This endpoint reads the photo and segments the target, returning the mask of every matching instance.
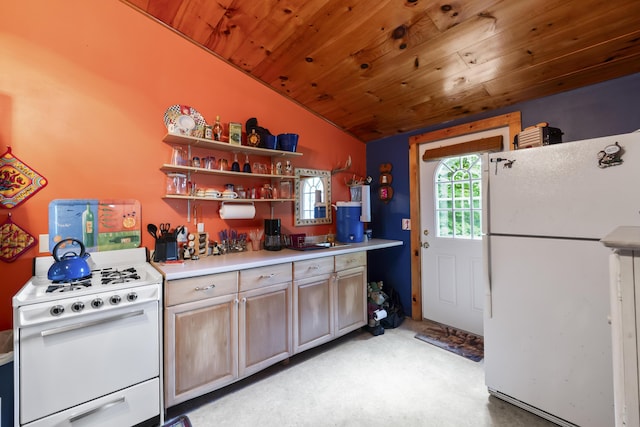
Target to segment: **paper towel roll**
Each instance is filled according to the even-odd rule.
[[[234,203],[226,204],[223,202],[220,208],[219,212],[220,218],[225,219],[253,219],[255,216],[255,206],[251,204]]]
[[[371,214],[370,191],[370,185],[362,185],[361,200],[361,211],[360,222],[371,222]]]
[[[373,314],[373,318],[375,321],[379,321],[387,317],[387,313],[386,310],[382,309],[377,309]]]

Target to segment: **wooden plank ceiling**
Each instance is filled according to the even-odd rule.
[[[640,71],[640,0],[630,0],[247,0],[122,0],[235,66],[365,142],[611,79]]]

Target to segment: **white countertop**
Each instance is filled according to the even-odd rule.
[[[283,249],[279,251],[269,251],[265,250],[231,253],[223,255],[202,257],[198,260],[186,260],[181,263],[153,263],[154,266],[160,270],[166,280],[172,280],[233,271],[310,259],[386,248],[403,245],[403,241],[379,239],[373,239],[367,242],[359,243],[351,243],[347,245],[324,249],[318,249],[303,251],[288,249]]]
[[[622,249],[629,249],[633,250],[640,249],[640,227],[636,226],[619,226],[610,233],[600,240],[606,247]]]

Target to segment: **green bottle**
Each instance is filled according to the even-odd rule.
[[[82,223],[83,233],[82,240],[86,248],[94,247],[95,241],[94,215],[90,208],[90,204],[87,202],[87,207],[82,216]]]

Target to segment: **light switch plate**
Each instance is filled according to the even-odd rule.
[[[411,230],[411,220],[407,218],[403,218],[402,221],[402,230]]]
[[[40,234],[39,237],[39,252],[42,253],[49,252],[49,235],[47,234]]]

